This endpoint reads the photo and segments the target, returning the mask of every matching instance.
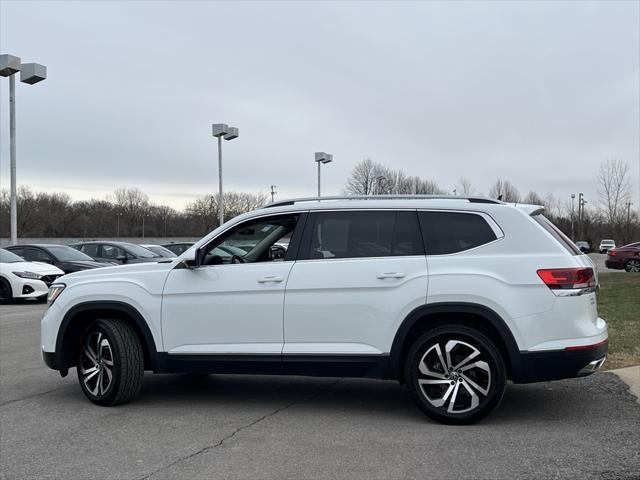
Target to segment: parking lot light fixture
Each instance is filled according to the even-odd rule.
[[[16,136],[15,95],[15,74],[21,72],[21,82],[29,84],[34,84],[46,79],[46,66],[34,63],[22,64],[20,57],[4,54],[0,56],[0,76],[9,77],[9,106],[10,112],[9,116],[10,142],[10,225],[11,235],[10,244],[13,245],[17,244],[17,194],[16,171]]]
[[[318,198],[322,197],[321,196],[321,164],[325,164],[333,162],[333,155],[323,152],[315,152],[315,161],[318,166],[317,180],[318,184],[317,188],[318,190]]]
[[[223,188],[222,163],[222,140],[223,138],[228,141],[235,139],[239,136],[239,129],[235,127],[230,127],[226,124],[212,124],[212,135],[218,139],[218,156],[219,178],[219,206],[218,204],[219,223],[221,226],[224,222]]]

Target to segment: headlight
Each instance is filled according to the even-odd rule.
[[[42,275],[32,272],[25,271],[19,272],[13,271],[12,273],[17,276],[21,278],[32,279],[41,279]]]
[[[49,288],[49,289],[47,297],[47,302],[50,307],[66,287],[66,285],[62,283],[53,283]]]

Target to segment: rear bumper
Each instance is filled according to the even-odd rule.
[[[590,375],[600,368],[606,358],[608,350],[608,340],[598,344],[578,349],[568,349],[537,352],[520,352],[520,365],[514,369],[512,377],[515,383],[528,383],[563,379]]]

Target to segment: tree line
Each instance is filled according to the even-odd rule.
[[[637,210],[632,209],[630,173],[629,164],[619,159],[609,159],[601,163],[596,180],[598,185],[598,199],[578,206],[579,198],[562,198],[550,193],[543,196],[534,191],[530,191],[524,196],[513,183],[504,179],[498,179],[491,185],[486,196],[475,188],[471,180],[465,177],[460,178],[453,190],[442,189],[434,180],[409,175],[399,169],[393,169],[370,159],[364,159],[354,166],[345,184],[344,195],[410,195],[419,194],[483,196],[502,200],[509,203],[525,203],[545,206],[545,215],[564,232],[575,240],[586,240],[595,249],[602,238],[610,238],[616,240],[616,245],[640,241],[640,224]]]
[[[168,206],[151,203],[147,194],[137,188],[116,188],[107,198],[75,201],[66,193],[35,192],[27,186],[18,189],[18,237],[80,237],[84,238],[119,237],[200,237],[218,226],[218,194],[205,195],[188,204],[180,211]],[[640,224],[637,210],[631,209],[631,187],[628,164],[618,159],[603,161],[598,172],[598,199],[580,207],[577,199],[562,198],[550,193],[543,196],[532,190],[524,195],[508,180],[498,179],[491,186],[486,196],[509,202],[543,205],[547,215],[558,227],[575,240],[587,240],[595,249],[602,238],[613,238],[618,245],[640,240]],[[442,189],[435,180],[407,174],[399,169],[393,169],[370,159],[364,159],[355,165],[345,183],[344,195],[383,195],[444,194],[484,196],[467,177],[460,178],[453,190]],[[230,191],[224,194],[224,217],[228,219],[267,204],[268,196],[263,193],[239,192]],[[0,235],[9,237],[9,191],[3,188],[0,192]]]
[[[206,195],[186,205],[182,212],[168,206],[151,203],[147,194],[137,188],[118,188],[104,199],[79,200],[75,201],[66,193],[35,192],[28,187],[19,187],[17,194],[18,215],[17,220],[18,237],[80,237],[84,238],[119,237],[200,237],[218,226],[218,195]],[[268,196],[259,194],[229,191],[225,193],[223,200],[225,220],[264,205]],[[10,230],[10,196],[8,190],[4,189],[0,191],[0,231],[3,237],[8,237]]]

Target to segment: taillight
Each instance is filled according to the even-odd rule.
[[[612,257],[616,256],[616,251],[614,250],[609,250],[607,255]]]
[[[537,270],[537,274],[549,288],[553,290],[560,289],[573,289],[592,288],[596,286],[596,282],[594,272],[592,268],[585,268],[582,267],[578,268],[541,269]]]

